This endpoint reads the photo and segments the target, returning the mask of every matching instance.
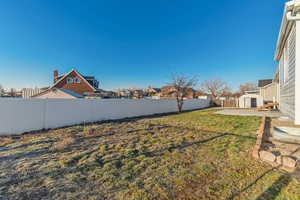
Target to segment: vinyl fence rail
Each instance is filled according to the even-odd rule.
[[[141,99],[137,100],[129,99],[50,99],[26,99],[0,98],[0,135],[21,134],[25,132],[47,129],[56,128],[88,122],[96,122],[106,120],[120,119],[124,118],[141,116],[173,112],[177,112],[177,105],[176,100],[161,100]],[[201,99],[190,99],[185,101],[183,108],[183,110],[190,110],[208,107],[210,103],[209,100]]]

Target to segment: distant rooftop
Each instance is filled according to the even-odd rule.
[[[262,80],[259,80],[258,83],[258,87],[263,87],[272,83],[273,80],[271,79],[266,79]]]

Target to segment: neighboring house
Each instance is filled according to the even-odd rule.
[[[146,90],[145,90],[141,88],[132,87],[132,88],[125,89],[119,88],[114,90],[114,93],[115,91],[117,97],[122,98],[130,98],[139,99],[143,98],[148,95],[147,94]]]
[[[264,103],[264,104],[271,103],[277,103],[279,102],[279,98],[278,91],[279,86],[278,82],[272,80],[272,79],[265,82],[260,83],[260,82],[265,80],[261,80],[260,79],[258,87],[260,96],[262,96]]]
[[[163,86],[165,87],[161,87],[160,97],[163,98],[176,98],[176,90],[174,86]],[[193,99],[195,96],[196,91],[194,89],[190,88],[188,88],[188,94],[184,97],[188,99]]]
[[[149,86],[145,91],[145,94],[146,98],[156,99],[160,99],[160,94],[161,96],[160,92],[161,92],[160,88],[154,88]]]
[[[176,98],[176,90],[174,86],[164,86],[160,88],[160,97],[163,98]]]
[[[22,96],[22,91],[18,91],[12,88],[10,90],[6,91],[5,90],[1,91],[1,97],[8,98],[21,98]]]
[[[82,75],[77,71],[73,69],[71,71],[63,75],[59,75],[58,71],[56,69],[54,72],[53,81],[53,85],[47,89],[37,94],[31,95],[33,99],[34,98],[80,98],[96,94],[94,93],[99,93],[99,88],[98,90],[99,82],[92,76],[84,76]]]
[[[61,88],[66,89],[72,91],[81,95],[86,95],[96,93],[99,86],[99,82],[92,76],[84,76],[82,75],[77,71],[73,69],[68,73],[63,75],[59,75],[57,70],[54,71],[54,75],[53,80],[54,84],[50,87],[50,89],[55,88]]]
[[[113,91],[101,90],[100,94],[101,96],[101,98],[117,98],[117,93]]]
[[[184,97],[190,99],[196,98],[195,97],[195,95],[196,91],[194,89],[190,88],[188,88],[188,94]]]
[[[144,91],[140,89],[136,89],[132,91],[133,97],[133,98],[138,99],[140,99],[144,97],[145,95]]]
[[[45,99],[51,98],[54,99],[72,99],[83,98],[83,96],[70,90],[69,90],[62,88],[51,88],[47,90],[40,93],[36,95],[32,96],[32,98]]]
[[[119,89],[115,89],[114,91],[117,95],[117,97],[122,98],[131,98],[132,96],[132,94],[130,90],[129,89],[125,89],[117,88]]]
[[[201,90],[197,90],[196,92],[195,90],[194,96],[195,98],[202,99],[207,99],[204,97],[209,97],[210,95]]]
[[[269,103],[278,103],[278,88],[279,86],[277,82],[272,79],[267,79],[263,80],[259,80],[258,82],[258,86],[257,90],[250,91],[246,91],[244,95],[242,95],[239,99],[239,107],[242,108],[254,108],[261,107]]]
[[[208,100],[212,103],[213,98],[212,95],[208,94],[201,90],[196,90],[198,91],[195,91],[194,97],[198,99],[201,99]]]
[[[285,6],[282,20],[278,38],[277,43],[275,54],[275,59],[278,63],[277,72],[276,70],[274,81],[278,82],[280,86],[278,90],[279,95],[279,109],[291,119],[295,124],[300,125],[300,0],[294,0],[286,3]]]
[[[196,97],[199,99],[210,99],[211,100],[212,99],[210,95],[200,95]]]
[[[114,98],[118,98],[118,94],[116,92],[112,91],[108,91],[100,89],[98,89],[96,93],[87,95],[86,97],[85,95],[85,98],[92,99],[105,99]]]
[[[158,95],[160,92],[161,91],[160,88],[156,88],[148,87],[145,91],[145,95],[148,96],[158,96]]]

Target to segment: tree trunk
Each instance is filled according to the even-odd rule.
[[[183,102],[183,97],[177,97],[177,100],[178,112],[182,112]]]

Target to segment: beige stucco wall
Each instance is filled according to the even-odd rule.
[[[264,87],[260,88],[260,94],[263,98],[264,101],[276,102],[280,101],[278,99],[278,90],[279,84],[275,82],[272,83]]]
[[[59,99],[75,99],[75,97],[65,93],[59,90],[52,90],[48,91],[33,98],[44,99],[50,98]]]

